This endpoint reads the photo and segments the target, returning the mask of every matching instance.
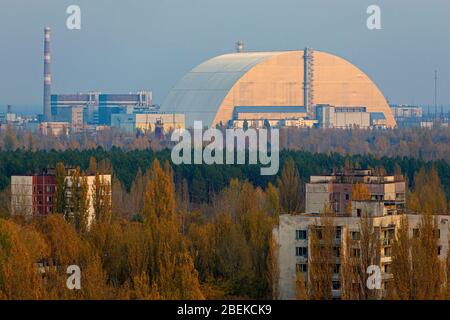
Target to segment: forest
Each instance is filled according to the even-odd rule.
[[[284,151],[281,156],[282,169],[278,176],[270,178],[260,177],[257,168],[242,166],[231,167],[225,166],[170,166],[168,151],[133,150],[129,152],[114,148],[108,151],[99,149],[76,151],[5,151],[0,153],[2,178],[4,186],[3,199],[7,199],[9,174],[23,174],[54,165],[62,172],[62,167],[78,167],[74,175],[82,181],[85,174],[113,173],[111,204],[98,192],[94,192],[95,221],[88,229],[83,221],[86,216],[86,189],[72,190],[77,195],[69,200],[77,215],[71,217],[59,209],[44,217],[29,220],[19,216],[10,216],[7,202],[3,202],[0,223],[0,299],[273,299],[277,293],[277,279],[276,248],[272,234],[280,214],[301,212],[304,205],[304,184],[310,174],[328,173],[347,167],[371,167],[379,172],[403,173],[412,177],[408,194],[409,209],[423,216],[418,239],[410,239],[403,232],[394,246],[392,270],[397,276],[388,297],[399,299],[436,299],[449,298],[449,286],[443,285],[449,266],[436,259],[436,250],[427,250],[435,245],[434,238],[429,236],[433,226],[432,214],[447,212],[448,201],[444,187],[448,188],[448,163],[439,161],[430,162],[406,158],[378,158],[371,156],[343,156],[336,154],[314,154],[302,151]],[[299,299],[330,299],[329,293],[322,289],[329,276],[329,268],[317,268],[312,271],[312,280],[306,284],[299,280],[294,285]],[[67,290],[65,269],[71,265],[80,266],[82,273],[81,290]],[[343,265],[343,273],[347,279],[358,278],[365,264],[358,260]],[[343,299],[371,299],[368,292],[346,288],[343,280]],[[367,226],[361,237],[373,242],[371,226]],[[405,280],[402,274],[419,270],[418,277]],[[314,259],[327,259],[326,253],[331,251],[321,249]],[[411,256],[403,253],[412,249],[416,253]],[[322,234],[324,238],[327,224],[324,220]],[[59,198],[56,203],[68,200]]]
[[[80,166],[81,170],[88,170],[91,159],[95,159],[100,170],[104,172],[113,173],[113,189],[116,196],[126,195],[150,166],[153,160],[157,159],[162,163],[170,160],[170,150],[154,151],[150,149],[126,151],[120,148],[114,147],[107,151],[99,147],[95,149],[84,150],[44,151],[28,151],[19,149],[15,151],[0,151],[0,190],[3,190],[3,198],[9,184],[11,175],[20,175],[41,173],[43,169],[56,166],[57,162],[62,162],[68,167]],[[450,197],[450,172],[449,163],[443,160],[429,161],[414,158],[400,157],[377,157],[373,155],[342,155],[337,153],[321,154],[304,151],[282,150],[280,154],[280,168],[284,165],[286,159],[292,158],[299,171],[302,181],[307,182],[311,175],[326,174],[341,170],[348,166],[378,169],[389,174],[394,174],[396,170],[401,171],[406,177],[410,187],[413,187],[414,175],[422,168],[429,170],[435,166],[447,196]],[[188,185],[190,201],[195,204],[210,202],[216,193],[226,187],[233,178],[243,181],[247,180],[257,187],[266,188],[269,182],[275,184],[277,176],[260,176],[259,165],[181,165],[173,167],[174,182],[178,187],[184,183]]]

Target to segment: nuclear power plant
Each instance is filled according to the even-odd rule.
[[[236,43],[236,52],[218,56],[200,64],[182,78],[169,93],[160,109],[153,104],[151,91],[123,94],[108,94],[92,91],[86,93],[64,94],[51,94],[51,53],[50,49],[51,29],[46,26],[44,48],[44,92],[42,121],[47,126],[58,126],[62,123],[73,128],[74,132],[82,130],[88,125],[117,126],[132,131],[140,128],[147,130],[161,126],[168,130],[176,128],[191,127],[195,121],[201,121],[204,126],[251,127],[311,127],[334,128],[391,128],[397,125],[387,101],[375,83],[361,70],[346,60],[335,55],[307,48],[303,50],[272,52],[245,52],[243,40]],[[134,119],[144,119],[142,126],[139,121]],[[154,114],[150,118],[145,114]]]
[[[159,106],[153,105],[152,91],[139,91],[135,93],[124,93],[114,94],[91,91],[86,93],[52,94],[51,89],[52,78],[51,73],[51,30],[48,26],[44,28],[44,79],[43,102],[43,113],[40,119],[39,131],[44,134],[51,132],[53,134],[76,133],[89,128],[97,130],[105,127],[116,126],[127,131],[147,131],[159,129],[163,131],[168,131],[178,128],[184,128],[184,115],[165,113],[159,113]]]
[[[202,121],[205,126],[225,125],[239,127],[245,122],[250,126],[272,125],[281,126],[312,126],[345,128],[394,127],[396,123],[386,99],[372,80],[361,70],[349,62],[335,55],[306,48],[305,50],[274,52],[245,52],[241,51],[212,58],[196,67],[182,78],[169,93],[161,108],[162,112],[185,113],[186,127],[192,126],[194,121]]]

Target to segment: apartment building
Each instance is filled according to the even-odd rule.
[[[320,215],[302,214],[298,215],[281,215],[279,224],[273,231],[278,250],[278,262],[279,274],[278,285],[279,299],[295,299],[295,282],[298,273],[302,273],[308,282],[310,267],[309,269],[311,246],[311,231],[316,227],[321,225]],[[405,216],[408,221],[410,238],[416,235],[420,221],[420,215],[404,214],[384,216],[375,216],[369,217],[380,242],[379,262],[382,278],[382,288],[377,294],[382,295],[386,286],[392,279],[391,269],[393,240],[400,224],[401,217]],[[359,248],[354,243],[358,241],[361,234],[360,231],[361,219],[367,219],[355,216],[348,217],[332,217],[335,233],[334,252],[336,252],[336,262],[332,282],[330,286],[334,298],[339,299],[341,295],[341,252],[346,252],[357,255]],[[447,258],[449,233],[449,215],[438,215],[435,217],[439,229],[437,233],[439,237],[437,252],[442,259]]]
[[[298,273],[303,274],[308,282],[311,247],[311,232],[322,226],[325,208],[331,208],[330,219],[335,230],[334,251],[336,255],[333,278],[330,288],[334,298],[341,298],[341,253],[358,255],[361,226],[366,220],[373,228],[380,250],[376,255],[382,275],[382,289],[378,292],[381,296],[385,288],[392,279],[391,267],[392,259],[392,244],[403,217],[407,218],[410,237],[416,236],[420,222],[421,216],[407,213],[405,209],[405,182],[403,177],[374,174],[371,170],[350,170],[344,173],[340,173],[327,176],[310,176],[310,183],[306,183],[306,212],[295,215],[281,215],[279,225],[274,228],[273,233],[277,245],[279,274],[278,289],[280,299],[293,299],[295,295],[295,283]],[[443,259],[447,258],[449,234],[449,215],[444,214],[435,216],[438,227],[438,254]],[[368,193],[361,200],[355,193],[362,188]]]
[[[12,215],[24,215],[25,217],[42,216],[54,212],[56,201],[56,193],[57,189],[56,182],[56,174],[54,169],[50,169],[38,174],[33,175],[11,176],[11,211]],[[95,175],[88,175],[87,178],[89,206],[88,224],[90,224],[94,218],[93,188],[95,184]],[[107,174],[102,174],[100,178],[101,183],[111,185],[111,175]],[[70,187],[72,182],[71,172],[75,169],[67,169],[66,183]],[[67,197],[70,197],[70,188],[67,192]]]
[[[345,216],[350,215],[351,207],[350,205],[354,199],[355,186],[363,186],[369,193],[368,200],[378,201],[384,205],[395,210],[404,208],[406,187],[404,178],[401,176],[392,176],[375,174],[372,170],[357,170],[353,169],[342,173],[337,173],[332,175],[310,176],[310,182],[306,184],[306,204],[305,213],[314,214],[323,213],[326,208],[330,209],[337,215]]]

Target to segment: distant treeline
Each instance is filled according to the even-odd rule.
[[[353,129],[293,128],[284,128],[280,130],[280,149],[301,150],[316,153],[330,153],[334,152],[345,155],[350,154],[372,154],[378,157],[404,157],[420,159],[428,161],[443,159],[450,163],[450,127],[437,127],[430,128],[401,128],[385,130]],[[106,150],[116,147],[125,150],[142,150],[146,149],[161,150],[172,145],[170,132],[161,137],[151,132],[143,133],[139,131],[134,133],[126,133],[116,128],[92,132],[85,132],[67,136],[47,136],[3,126],[0,130],[0,150],[12,151],[17,149],[33,151],[40,150],[65,150],[69,149],[88,150],[100,147]]]
[[[188,184],[191,201],[198,203],[209,201],[212,196],[228,185],[231,179],[247,180],[256,186],[266,187],[269,182],[275,183],[277,176],[260,176],[260,165],[173,165],[170,160],[170,150],[153,151],[149,149],[125,151],[119,148],[113,147],[109,151],[101,148],[87,150],[43,151],[26,151],[22,150],[10,151],[0,151],[0,190],[4,189],[10,184],[10,175],[18,175],[40,173],[43,169],[56,166],[57,162],[62,162],[67,166],[80,166],[82,170],[89,170],[90,158],[95,158],[99,164],[99,168],[113,172],[115,178],[119,180],[127,191],[129,191],[138,172],[145,173],[154,159],[158,159],[162,163],[169,161],[173,168],[175,183],[181,183],[185,180]],[[422,168],[429,169],[434,166],[438,173],[448,198],[450,198],[450,166],[445,160],[433,161],[425,161],[420,159],[404,157],[377,157],[373,155],[349,155],[345,156],[338,153],[314,153],[303,151],[295,151],[285,150],[280,153],[280,171],[288,157],[293,159],[303,182],[308,182],[310,175],[325,174],[341,170],[347,166],[351,166],[359,168],[372,168],[390,174],[401,171],[407,178],[409,186],[413,186],[414,175]]]

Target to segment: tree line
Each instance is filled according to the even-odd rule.
[[[338,153],[343,155],[354,154],[364,155],[369,154],[379,157],[405,157],[426,160],[424,161],[441,160],[450,161],[450,127],[437,126],[432,128],[401,128],[381,130],[357,129],[289,128],[281,128],[280,133],[280,145],[281,149],[301,150],[316,153]],[[145,132],[137,131],[133,134],[124,132],[116,128],[110,128],[100,131],[76,133],[69,136],[63,136],[43,135],[22,129],[16,129],[10,126],[1,126],[0,131],[0,150],[13,151],[18,149],[31,151],[44,150],[63,150],[72,149],[87,150],[99,147],[108,150],[114,147],[126,150],[141,150],[148,149],[159,150],[169,147],[174,144],[170,141],[171,132],[157,136],[152,132]],[[225,130],[224,126],[218,129]]]
[[[55,167],[58,162],[62,162],[67,166],[80,167],[82,171],[91,171],[90,164],[92,157],[98,164],[98,170],[102,172],[113,173],[112,189],[117,197],[124,197],[133,190],[143,189],[138,182],[143,175],[145,175],[153,160],[157,159],[162,163],[170,160],[170,149],[164,149],[156,152],[150,149],[126,151],[115,147],[109,150],[100,148],[85,150],[43,151],[27,151],[23,150],[9,151],[0,151],[0,191],[0,215],[4,211],[8,201],[7,193],[11,175],[33,174],[40,173],[44,168]],[[299,178],[306,183],[311,175],[326,174],[349,167],[371,168],[382,173],[394,174],[399,172],[406,176],[409,188],[413,188],[415,176],[422,168],[429,170],[434,166],[443,186],[446,197],[450,197],[450,166],[445,160],[429,161],[406,157],[400,158],[378,157],[371,155],[342,155],[337,153],[321,154],[304,151],[284,150],[280,152],[280,167],[283,167],[287,159],[293,159],[296,168],[299,172]],[[192,203],[199,204],[212,201],[217,193],[227,186],[232,179],[247,180],[257,187],[266,188],[269,183],[275,184],[277,179],[281,174],[281,169],[277,176],[260,176],[260,165],[181,165],[172,167],[175,185],[187,184],[188,196]],[[127,203],[124,207],[130,209]]]

